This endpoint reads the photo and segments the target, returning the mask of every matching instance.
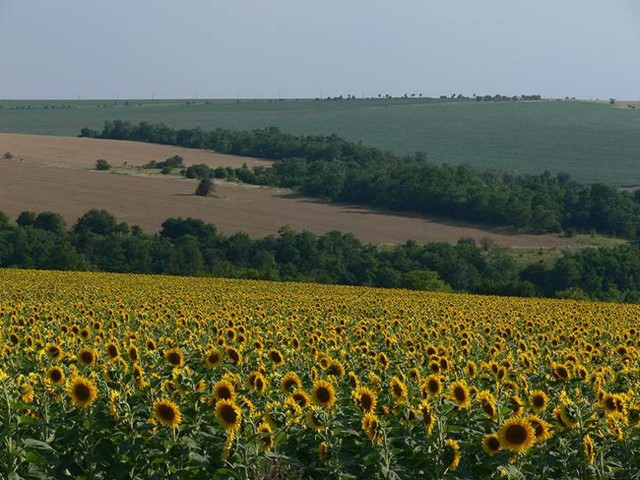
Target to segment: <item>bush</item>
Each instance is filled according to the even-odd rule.
[[[401,287],[413,290],[419,290],[442,291],[448,292],[452,291],[451,287],[438,276],[437,272],[426,270],[411,270],[413,271],[406,272],[401,275],[400,284]]]
[[[178,168],[183,167],[183,159],[180,155],[175,155],[168,158],[164,161],[158,162],[154,160],[151,161],[142,166],[142,168],[147,169],[169,169],[169,171],[174,168]]]
[[[19,215],[16,220],[17,225],[24,227],[29,226],[33,226],[34,223],[36,218],[36,213],[28,211],[24,211],[19,214]]]
[[[210,179],[206,178],[201,180],[195,192],[196,195],[205,197],[210,195],[212,193],[213,187],[213,183]]]
[[[3,158],[4,159],[11,159],[13,158],[13,154],[10,152],[8,151],[4,153]]]
[[[110,170],[111,166],[108,161],[107,161],[103,159],[98,159],[96,162],[95,166],[96,170],[103,171]]]
[[[212,178],[214,175],[214,171],[210,167],[205,164],[198,164],[189,166],[186,170],[184,174],[187,178],[208,179]]]

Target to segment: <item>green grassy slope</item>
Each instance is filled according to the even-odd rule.
[[[13,132],[64,135],[77,135],[82,126],[100,128],[104,120],[119,119],[134,121],[163,122],[174,127],[187,127],[248,129],[275,125],[285,131],[298,134],[337,134],[350,140],[358,140],[402,154],[425,150],[431,160],[438,162],[461,163],[522,173],[565,172],[583,182],[601,182],[624,186],[640,184],[640,109],[614,108],[608,105],[573,101],[556,101],[504,103],[423,99],[321,101],[305,100],[270,101],[266,100],[234,100],[190,101],[182,100],[130,101],[127,107],[123,101],[0,101],[0,132]],[[68,105],[72,108],[49,108]]]

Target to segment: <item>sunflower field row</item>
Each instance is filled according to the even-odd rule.
[[[139,479],[240,478],[244,479],[351,478],[411,479],[416,478],[638,478],[640,470],[639,306],[629,305],[495,297],[254,281],[83,273],[1,270],[0,287],[0,478]]]

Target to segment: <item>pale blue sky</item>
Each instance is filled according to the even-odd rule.
[[[323,95],[421,92],[429,96],[451,93],[540,93],[546,96],[635,99],[640,97],[640,0],[397,0],[393,1],[357,0],[0,0],[0,98],[149,98],[152,92],[159,98],[208,97],[313,97]]]

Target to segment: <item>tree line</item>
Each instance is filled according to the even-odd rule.
[[[539,296],[640,302],[640,253],[638,247],[630,245],[607,249],[588,249],[564,255],[552,269],[546,269],[538,263],[522,269],[505,248],[494,246],[479,247],[473,241],[464,239],[453,245],[442,243],[420,245],[412,241],[388,249],[361,242],[351,234],[334,231],[319,235],[307,231],[297,232],[285,227],[276,234],[255,240],[243,232],[226,236],[219,233],[215,226],[198,219],[168,218],[158,233],[148,234],[136,226],[130,226],[103,210],[89,210],[69,229],[60,215],[50,212],[22,212],[14,223],[0,211],[0,267],[66,270],[90,270],[110,272],[226,277],[433,290],[519,296]]]
[[[232,170],[218,169],[215,175],[225,179],[227,174],[247,183],[292,188],[303,194],[332,200],[432,215],[493,225],[508,226],[535,233],[556,232],[593,232],[633,239],[640,237],[640,191],[629,193],[600,183],[582,184],[572,180],[567,174],[520,175],[462,165],[433,164],[423,152],[401,157],[381,149],[347,141],[336,136],[302,136],[287,134],[274,127],[249,131],[186,129],[174,129],[162,124],[142,122],[137,125],[117,120],[105,123],[102,131],[83,128],[80,136],[146,142],[217,151],[223,153],[256,157],[275,160],[271,167],[259,166]]]

